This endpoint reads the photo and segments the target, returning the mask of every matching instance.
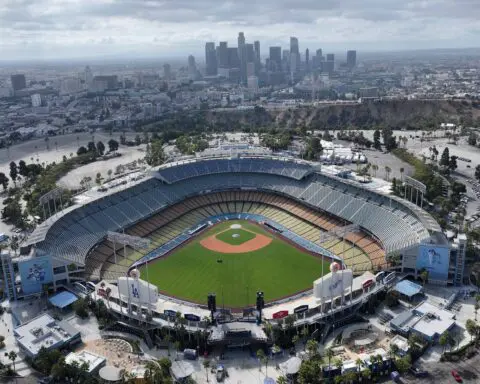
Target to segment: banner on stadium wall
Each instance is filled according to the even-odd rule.
[[[275,319],[281,319],[286,317],[290,313],[286,310],[282,310],[272,314],[272,318]]]
[[[416,264],[417,271],[425,270],[428,271],[429,278],[437,280],[446,280],[448,277],[448,273],[450,261],[450,248],[447,246],[440,246],[436,245],[422,244],[419,248]]]
[[[317,279],[313,284],[314,295],[317,299],[321,299],[323,300],[332,298],[343,294],[344,290],[350,287],[352,283],[353,279],[353,274],[352,270],[348,269],[344,269],[336,272],[331,272],[321,278]]]
[[[174,318],[176,317],[176,312],[172,310],[164,310],[164,313],[167,317]]]
[[[198,322],[200,321],[200,317],[196,315],[192,314],[186,314],[185,313],[184,318],[189,321]]]
[[[307,305],[302,305],[297,307],[295,307],[293,312],[296,314],[299,314],[305,312],[309,309],[309,306]]]
[[[42,291],[42,285],[51,283],[53,280],[53,270],[51,261],[49,256],[45,256],[43,257],[36,257],[32,259],[23,261],[18,263],[18,267],[21,279],[22,290],[26,294],[37,293]]]
[[[152,284],[149,283],[143,280],[130,277],[119,277],[118,280],[118,287],[121,298],[125,301],[130,300],[131,303],[138,304],[148,304],[153,305],[157,303],[158,297],[158,288]]]

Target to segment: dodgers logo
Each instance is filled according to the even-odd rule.
[[[134,284],[131,284],[132,290],[132,296],[138,299],[139,299],[139,295],[138,288],[136,288]]]

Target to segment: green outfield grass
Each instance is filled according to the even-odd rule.
[[[222,241],[231,245],[239,245],[251,240],[256,237],[255,233],[250,232],[242,229],[229,229],[215,236],[217,239]],[[238,237],[233,237],[234,234],[238,234]]]
[[[329,271],[330,260],[326,259],[322,270],[322,260],[298,249],[255,224],[244,221],[237,220],[224,222],[209,229],[187,244],[168,256],[151,262],[148,267],[148,279],[159,287],[160,291],[179,298],[206,304],[208,292],[215,292],[217,296],[217,306],[238,307],[254,305],[257,290],[264,290],[266,301],[278,299],[312,287],[313,281]],[[242,228],[274,238],[269,245],[257,251],[240,254],[222,254],[205,249],[200,243],[202,239],[228,229],[233,224],[241,224]],[[242,244],[247,234],[253,238],[254,234],[236,229],[224,232],[227,237],[224,241],[232,242],[243,237]],[[142,279],[147,279],[146,266],[141,266]],[[231,233],[241,233],[240,238],[232,238]]]

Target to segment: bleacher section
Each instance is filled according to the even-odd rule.
[[[222,159],[206,159],[202,161],[192,160],[166,164],[160,168],[156,176],[162,180],[170,184],[181,180],[210,174],[229,173],[264,173],[273,174],[290,177],[299,180],[303,178],[313,170],[311,165],[293,161],[291,159],[280,161],[278,159],[254,158],[243,158],[231,159],[226,158]]]
[[[112,243],[105,241],[88,256],[86,267],[87,277],[91,279],[113,279],[125,274],[130,266],[147,255],[152,258],[168,253],[191,237],[190,230],[205,222],[213,222],[230,218],[242,218],[257,221],[269,221],[271,225],[281,229],[282,235],[310,250],[317,253],[329,254],[329,252],[343,259],[346,264],[358,271],[370,270],[374,267],[385,268],[385,254],[374,240],[364,233],[347,235],[344,240],[339,238],[332,242],[321,242],[321,231],[330,230],[340,224],[337,219],[305,207],[299,203],[285,197],[254,191],[237,191],[235,192],[222,192],[193,197],[170,207],[158,214],[126,230],[127,234],[151,238],[152,242],[150,249],[138,252],[126,246],[126,259],[123,248],[117,249],[117,256],[115,261]],[[362,246],[376,246],[370,252],[380,251],[373,264],[369,253]],[[359,240],[365,241],[360,245]],[[103,261],[104,269],[100,266]]]
[[[389,253],[416,244],[430,237],[424,220],[420,221],[413,209],[396,200],[341,181],[333,177],[312,171],[307,165],[271,159],[241,158],[197,161],[188,165],[170,166],[159,171],[162,177],[146,179],[127,189],[103,197],[90,203],[71,207],[37,227],[27,244],[33,244],[48,254],[82,265],[89,251],[105,237],[107,231],[121,231],[139,223],[131,233],[144,237],[194,208],[192,201],[182,206],[175,204],[197,195],[201,199],[219,199],[200,194],[222,191],[232,194],[248,191],[252,196],[268,193],[276,204],[271,204],[306,221],[310,218],[313,225],[328,231],[339,225],[356,224],[378,241],[380,248]],[[207,213],[213,215],[234,211],[243,212],[246,207],[252,211],[262,211],[264,201],[254,199],[238,208],[242,199],[235,201],[209,201],[211,206],[205,208],[203,213],[193,212],[198,218]],[[300,226],[295,230],[303,231],[301,235],[307,237],[313,235],[308,229]],[[180,221],[175,228],[179,234],[186,228]],[[343,248],[333,243],[332,250],[346,252]],[[174,211],[166,207],[176,207]]]

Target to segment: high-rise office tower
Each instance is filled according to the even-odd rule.
[[[347,51],[347,66],[350,70],[351,69],[355,68],[356,64],[356,50],[351,50]]]
[[[255,62],[259,64],[261,62],[260,53],[260,41],[256,40],[258,41],[254,41],[254,48],[255,58]]]
[[[11,75],[11,83],[13,91],[18,91],[26,88],[26,79],[24,74],[14,74],[16,75]]]
[[[240,81],[244,84],[246,84],[247,80],[246,73],[246,65],[247,61],[246,58],[245,37],[243,32],[239,32],[238,39],[237,38],[238,44],[238,55],[240,62]]]
[[[85,84],[85,88],[87,91],[91,88],[93,80],[93,73],[90,67],[86,65],[84,77]]]
[[[294,73],[298,71],[300,59],[299,48],[298,38],[294,37],[290,37],[290,72]]]
[[[252,44],[245,44],[245,59],[247,63],[251,62],[255,62],[255,58],[254,45]]]
[[[333,54],[327,54],[326,57],[326,62],[325,60],[322,64],[322,71],[325,72],[329,73],[333,73],[335,68],[335,55]]]
[[[195,59],[193,55],[189,55],[188,58],[188,70],[189,78],[193,80],[194,78],[195,80],[197,70],[196,65]]]
[[[238,53],[238,48],[231,47],[227,49],[228,55],[228,68],[236,68],[240,69],[240,61]]]
[[[227,42],[220,42],[218,47],[217,48],[217,54],[218,68],[229,68],[229,58],[228,47]]]
[[[307,48],[305,52],[305,67],[306,71],[309,71],[310,69],[310,60],[309,49]]]
[[[206,75],[209,76],[213,76],[217,75],[217,57],[215,47],[215,43],[213,42],[207,42],[205,46],[205,53],[206,71]]]
[[[269,70],[274,71],[280,71],[281,69],[282,57],[282,50],[280,46],[273,46],[269,48],[269,60],[270,58],[269,65],[270,66]]]
[[[323,57],[322,49],[317,49],[316,51],[316,55],[320,60],[318,61],[321,61],[322,55]]]
[[[167,63],[163,65],[164,75],[164,79],[169,80],[171,79],[171,68],[170,64]]]
[[[255,71],[256,75],[258,75],[260,71],[261,67],[260,47],[260,41],[256,40],[258,41],[254,41],[254,46],[255,64]]]

